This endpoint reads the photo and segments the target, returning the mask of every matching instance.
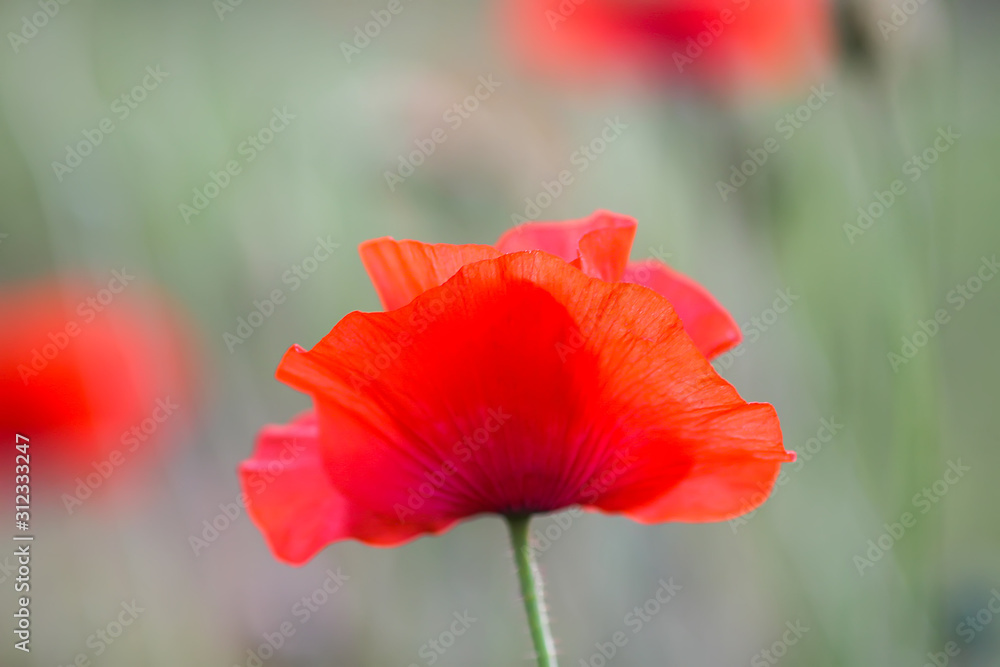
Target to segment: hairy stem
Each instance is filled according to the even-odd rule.
[[[529,526],[531,514],[524,515],[508,515],[507,519],[510,532],[522,595],[539,667],[558,667],[556,657],[554,644],[544,603],[542,580],[535,561],[535,556],[529,544]]]

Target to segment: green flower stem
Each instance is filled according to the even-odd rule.
[[[529,526],[531,514],[507,516],[522,595],[539,667],[557,667],[555,648],[544,603],[542,582],[529,541]]]

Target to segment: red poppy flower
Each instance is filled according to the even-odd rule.
[[[131,276],[118,272],[109,285],[91,289],[81,283],[66,285],[47,283],[8,288],[0,293],[0,367],[0,430],[13,441],[15,433],[29,437],[31,483],[54,493],[42,496],[82,501],[108,484],[112,474],[121,478],[120,468],[136,469],[134,462],[158,447],[162,424],[182,407],[188,410],[191,360],[176,312],[147,291],[140,297],[124,292]],[[66,509],[74,509],[77,503],[70,501]]]
[[[770,488],[789,453],[783,449],[778,418],[770,404],[747,404],[705,358],[739,342],[738,328],[721,308],[699,285],[656,262],[627,263],[636,221],[602,211],[577,222],[528,224],[505,233],[495,246],[431,244],[382,238],[362,244],[361,257],[388,312],[349,314],[310,351],[292,346],[279,364],[277,378],[312,396],[316,409],[285,426],[268,426],[259,435],[254,456],[239,467],[250,513],[279,559],[299,565],[331,542],[352,538],[374,545],[391,546],[427,533],[435,534],[474,514],[551,512],[570,506],[624,514],[640,522],[725,520],[750,510],[759,488]]]
[[[750,89],[779,87],[814,77],[830,60],[833,30],[829,0],[507,0],[503,6],[504,20],[517,52],[536,68],[589,81],[598,74],[614,77],[644,74],[659,80],[691,76],[722,89]]]

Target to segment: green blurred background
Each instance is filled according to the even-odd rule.
[[[66,271],[105,283],[111,270],[126,265],[142,283],[162,285],[191,313],[200,347],[199,393],[168,426],[176,451],[146,476],[141,497],[89,503],[70,517],[55,496],[36,520],[32,653],[16,652],[9,630],[0,646],[2,665],[69,665],[81,654],[98,666],[242,665],[286,621],[296,630],[264,665],[532,665],[504,524],[495,517],[466,522],[445,535],[390,550],[338,543],[301,569],[277,563],[243,511],[203,549],[191,544],[239,493],[235,470],[263,423],[287,421],[309,401],[272,378],[279,356],[293,343],[311,346],[347,312],[380,308],[354,249],[361,240],[382,235],[430,241],[492,243],[571,159],[616,117],[626,128],[542,213],[542,219],[575,218],[602,207],[637,217],[640,224],[633,258],[658,256],[704,283],[753,335],[715,365],[747,398],[776,404],[788,447],[799,451],[769,502],[744,520],[727,524],[642,526],[621,518],[573,514],[538,519],[536,528],[553,538],[540,557],[563,664],[601,666],[600,646],[622,629],[629,637],[608,665],[922,666],[954,640],[952,666],[1000,666],[1000,615],[982,610],[1000,609],[1000,390],[1000,281],[988,282],[959,309],[952,293],[1000,251],[997,6],[929,0],[903,29],[883,41],[874,20],[890,11],[891,2],[853,2],[853,35],[825,86],[833,95],[789,138],[775,124],[808,100],[809,88],[766,101],[713,100],[689,89],[565,88],[527,75],[512,63],[497,34],[496,2],[409,1],[384,31],[347,63],[340,45],[384,3],[244,0],[221,15],[210,1],[73,0],[16,51],[7,38],[0,64],[0,280],[8,284]],[[490,74],[500,85],[406,181],[389,190],[384,175]],[[244,344],[228,345],[223,337],[276,287],[285,289],[288,299]],[[723,199],[716,184],[772,136],[781,146],[746,184]],[[55,174],[52,163],[108,117],[115,129],[70,173]],[[894,369],[889,359],[940,308],[950,317],[912,359]],[[627,615],[671,579],[683,589],[635,633]],[[861,235],[846,229],[897,178],[907,190]],[[186,217],[182,209],[232,159],[242,168],[204,209]],[[949,129],[960,137],[914,182],[905,164]],[[314,252],[319,237],[340,247],[295,289],[282,277]],[[144,611],[110,646],[91,638],[133,600]],[[917,522],[868,568],[870,546],[909,510]],[[306,617],[296,605],[339,569],[347,579]],[[37,3],[7,0],[0,7],[0,27],[16,32]],[[441,654],[427,647],[465,611],[475,621]],[[276,109],[289,119],[260,151],[240,145],[270,123]],[[791,623],[803,636],[769,661],[765,655]],[[15,607],[11,576],[0,572],[5,628]],[[116,100],[146,78],[146,96],[126,113]],[[933,486],[958,461],[969,469],[953,484]],[[775,318],[768,310],[783,290],[793,305]],[[935,497],[926,509],[913,498],[927,487]]]

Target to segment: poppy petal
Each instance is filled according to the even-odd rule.
[[[661,456],[683,461],[683,475],[676,475],[677,483],[645,505],[639,498],[648,498],[653,485],[660,482],[648,472],[655,467],[648,460],[656,454],[647,453],[640,459],[623,457],[618,469],[611,469],[594,478],[590,495],[603,494],[592,504],[604,511],[622,513],[645,524],[669,521],[696,522],[724,521],[752,510],[765,501],[780,471],[780,464],[794,460],[794,454],[774,446],[782,440],[779,422],[773,407],[768,404],[744,404],[717,408],[673,417],[669,434],[648,433],[651,438],[660,440],[660,446],[666,451]]]
[[[0,284],[0,432],[25,434],[46,444],[34,450],[33,482],[50,491],[69,488],[94,471],[93,464],[117,455],[122,444],[136,443],[127,450],[128,472],[119,473],[96,493],[102,496],[109,486],[119,486],[120,477],[147,474],[147,463],[168,454],[170,448],[181,443],[173,424],[198,409],[195,379],[199,366],[185,316],[166,294],[152,286],[132,287],[126,270],[112,272],[128,289],[110,301],[95,302],[95,286],[74,276],[58,276],[39,282]],[[171,416],[171,426],[141,435],[142,447],[132,431],[154,412]],[[0,479],[0,492],[14,488],[12,477]],[[43,499],[59,500],[60,493],[39,493]],[[80,499],[71,494],[60,496],[77,504]],[[72,515],[75,506],[65,506]]]
[[[314,412],[306,412],[287,425],[265,427],[259,435],[253,457],[240,465],[239,472],[242,487],[247,496],[248,513],[264,535],[271,549],[280,560],[295,565],[303,564],[329,543],[350,538],[361,539],[373,545],[392,545],[404,542],[424,532],[434,532],[440,526],[419,526],[415,524],[402,524],[393,517],[389,518],[367,511],[348,500],[333,486],[325,470],[320,456],[318,420]]]
[[[550,499],[558,490],[562,469],[552,463],[560,458],[562,434],[574,428],[575,394],[573,373],[567,371],[557,346],[567,344],[574,326],[567,313],[546,290],[532,283],[521,253],[468,265],[445,285],[425,292],[404,308],[384,313],[351,313],[309,352],[293,347],[279,365],[278,379],[314,395],[328,471],[338,488],[360,504],[409,522],[464,517],[481,512],[521,511],[530,507],[564,506],[574,501],[571,484],[565,484],[559,500]],[[555,257],[547,255],[537,268],[588,280],[582,273]],[[508,269],[519,257],[523,260],[516,272]]]
[[[498,256],[500,252],[489,246],[470,244],[465,245],[429,244],[409,240],[397,241],[388,237],[363,242],[358,249],[365,267],[385,309],[392,310],[404,306],[421,293],[446,281],[465,264]]]
[[[315,542],[331,541],[344,535],[384,544],[416,532],[441,532],[458,519],[482,512],[553,511],[576,503],[635,515],[642,521],[683,514],[677,505],[659,506],[687,482],[695,489],[712,488],[712,503],[693,504],[687,520],[701,520],[735,511],[748,485],[768,482],[780,461],[789,461],[773,411],[745,403],[698,351],[669,302],[655,292],[633,285],[592,279],[556,257],[540,252],[510,254],[464,266],[446,284],[425,291],[405,307],[387,313],[350,313],[309,352],[293,347],[279,365],[278,378],[314,397],[319,423],[319,456],[331,485],[354,507],[394,525],[383,535],[374,535],[375,521],[361,521],[365,529],[325,529]],[[607,485],[596,489],[592,482],[624,455],[636,459]],[[712,479],[712,465],[722,466],[724,474]]]
[[[683,322],[685,329],[702,353],[711,359],[735,347],[742,339],[740,328],[733,318],[705,288],[687,276],[656,260],[651,259],[629,263],[623,278],[625,282],[639,284],[654,290],[668,299]]]
[[[621,280],[627,264],[637,225],[634,218],[606,211],[600,210],[585,218],[562,222],[533,222],[514,227],[502,235],[495,246],[504,253],[520,251],[541,250],[574,263],[588,275],[611,282]]]
[[[829,65],[835,43],[830,0],[773,0],[757,3],[746,3],[737,20],[712,37],[711,47],[692,52],[692,44],[734,4],[728,0],[648,0],[644,2],[624,2],[620,0],[588,0],[573,7],[572,17],[566,20],[560,0],[505,0],[500,18],[513,50],[529,67],[573,81],[602,83],[639,77],[660,85],[696,81],[720,92],[745,93],[775,92],[816,79]]]

